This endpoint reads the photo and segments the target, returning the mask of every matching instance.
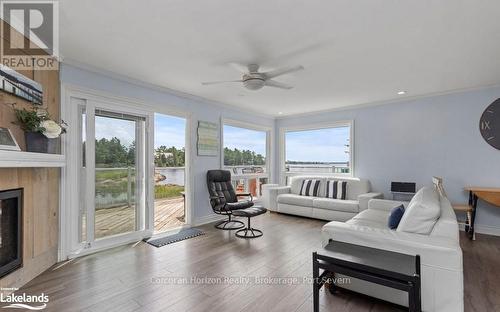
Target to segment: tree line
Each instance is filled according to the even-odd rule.
[[[262,155],[249,150],[230,149],[226,147],[224,150],[224,165],[228,166],[251,165],[265,165],[265,157]]]
[[[135,152],[135,141],[128,146],[121,143],[120,139],[114,137],[110,139],[103,138],[95,141],[95,162],[100,167],[121,167],[134,166],[136,157]],[[185,164],[185,152],[184,148],[178,149],[174,147],[159,146],[155,151],[154,157],[155,159],[155,166],[160,167],[183,167]]]
[[[121,143],[120,139],[114,137],[110,139],[103,138],[95,141],[95,163],[101,167],[122,167],[131,166],[135,165],[135,140],[131,145],[127,147]]]
[[[185,167],[185,148],[178,149],[174,146],[168,147],[162,145],[155,150],[155,167]]]
[[[135,165],[135,144],[135,140],[128,147],[121,143],[120,139],[114,137],[110,139],[103,138],[95,141],[95,160],[98,165],[102,167],[122,167]],[[265,156],[249,150],[230,149],[226,147],[224,150],[224,164],[227,166],[254,165],[265,165]],[[156,167],[181,167],[185,166],[185,148],[167,147],[163,145],[155,149],[154,159]]]

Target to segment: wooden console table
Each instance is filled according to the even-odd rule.
[[[475,187],[465,187],[464,189],[469,192],[469,205],[473,208],[470,226],[464,230],[468,233],[470,238],[473,239],[475,230],[474,226],[477,207],[478,199],[480,199],[491,204],[495,206],[500,207],[500,188]]]

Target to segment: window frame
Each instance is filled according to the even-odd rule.
[[[146,228],[135,235],[118,236],[105,241],[98,241],[99,244],[94,244],[95,248],[87,249],[85,244],[79,242],[78,231],[79,197],[78,169],[78,152],[73,144],[81,139],[77,126],[68,128],[68,133],[62,137],[61,149],[66,158],[66,166],[61,169],[60,197],[61,207],[73,207],[69,210],[59,209],[59,221],[61,228],[58,238],[59,243],[58,260],[62,261],[86,255],[97,251],[119,246],[127,243],[139,241],[152,236],[154,227],[154,179],[150,178],[154,175],[154,153],[148,152],[145,158],[147,168],[146,203],[146,213],[144,217],[146,224]],[[185,202],[186,224],[182,228],[188,228],[197,222],[192,211],[194,206],[194,173],[190,166],[194,161],[194,157],[192,141],[192,133],[196,132],[193,113],[186,110],[180,109],[171,103],[149,102],[145,100],[136,99],[68,83],[61,83],[61,116],[72,125],[78,125],[78,105],[73,104],[73,99],[81,100],[81,104],[94,103],[99,103],[98,107],[128,112],[132,114],[148,116],[149,120],[146,130],[146,150],[151,151],[154,146],[154,114],[157,113],[179,117],[186,119],[185,148],[186,153],[185,166],[185,189],[186,195]]]
[[[338,177],[351,177],[355,176],[355,159],[354,155],[355,151],[354,120],[340,120],[342,121],[337,121],[321,123],[317,123],[297,126],[285,126],[279,128],[279,174],[279,182],[282,186],[287,184],[288,177],[300,175],[312,175]],[[286,171],[286,132],[294,132],[325,129],[343,127],[350,127],[349,136],[349,173],[327,173],[309,172],[291,173]]]
[[[266,161],[265,167],[266,169],[265,173],[249,174],[236,175],[232,174],[232,179],[240,179],[263,178],[267,178],[270,184],[272,180],[272,151],[271,149],[273,137],[272,136],[272,132],[273,128],[268,126],[260,125],[253,124],[237,120],[226,118],[221,118],[220,137],[221,146],[220,147],[220,168],[225,170],[224,157],[224,125],[251,130],[258,131],[266,133],[266,153],[265,157]]]

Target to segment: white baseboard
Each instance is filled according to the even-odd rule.
[[[485,225],[475,224],[475,232],[481,234],[497,236],[500,236],[500,227]],[[460,224],[459,227],[460,231],[464,231],[465,226],[462,224]]]
[[[194,223],[194,226],[198,226],[214,222],[222,220],[228,217],[226,216],[219,215],[214,213],[206,216],[201,217],[196,219]]]
[[[69,260],[80,257],[106,250],[112,248],[122,246],[131,243],[137,243],[142,241],[143,239],[151,237],[154,233],[151,231],[139,231],[129,234],[130,233],[121,234],[103,241],[98,241],[94,242],[92,248],[87,249],[83,248],[79,250],[73,252],[67,255],[65,260]]]

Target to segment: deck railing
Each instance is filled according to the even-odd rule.
[[[95,201],[96,209],[110,208],[120,206],[126,205],[131,208],[134,204],[135,196],[135,167],[114,167],[112,168],[96,168],[96,196]],[[176,171],[176,178],[170,181],[175,183],[168,183],[184,187],[184,171],[185,167],[155,167],[155,173],[167,170],[172,171]],[[114,174],[106,175],[105,172],[114,172]],[[169,180],[170,177],[165,177],[165,180]],[[163,183],[154,183],[157,185],[161,185]]]

